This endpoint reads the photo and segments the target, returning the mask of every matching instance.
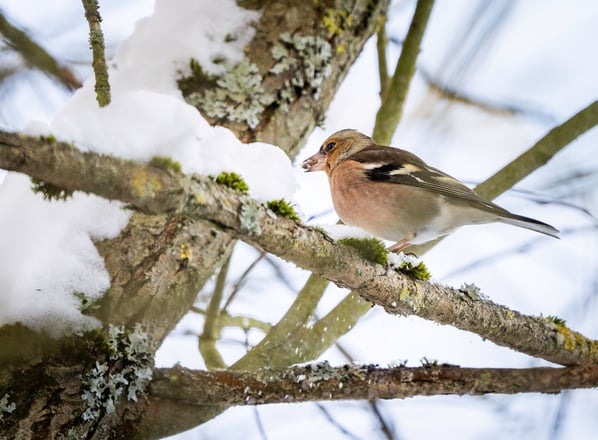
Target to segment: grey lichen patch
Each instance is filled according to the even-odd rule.
[[[297,375],[296,379],[297,383],[302,383],[310,387],[314,384],[322,381],[326,381],[334,379],[338,380],[342,379],[342,375],[326,361],[320,362],[321,363],[307,365],[306,369],[304,374]]]
[[[260,220],[262,212],[259,206],[255,204],[252,200],[247,197],[242,197],[242,204],[240,212],[239,217],[240,224],[242,228],[248,231],[249,235],[257,235],[261,234]]]
[[[32,191],[36,194],[41,194],[44,200],[51,201],[64,201],[71,197],[74,191],[65,189],[55,185],[35,178],[31,178],[32,188],[31,186]]]
[[[8,394],[3,394],[5,395],[0,398],[0,422],[2,422],[5,414],[11,414],[16,409],[16,405],[14,402],[10,404],[10,395]]]
[[[330,60],[332,56],[331,45],[320,37],[312,36],[291,35],[283,32],[280,37],[280,41],[273,46],[271,53],[276,62],[269,72],[278,75],[285,75],[289,77],[284,83],[278,94],[279,102],[282,108],[286,108],[295,96],[309,95],[318,100],[320,93],[320,87],[324,79],[329,77],[331,73]]]
[[[276,91],[266,91],[262,85],[264,77],[260,72],[258,66],[247,59],[232,67],[223,75],[216,79],[205,74],[198,62],[191,60],[192,77],[179,80],[179,86],[184,90],[199,87],[206,90],[190,92],[185,98],[188,103],[201,109],[208,117],[244,123],[252,129],[256,128],[260,122],[260,116],[270,106],[279,106],[284,110],[288,109],[288,105],[298,96],[310,95],[317,100],[320,94],[320,87],[324,79],[331,75],[330,61],[332,54],[331,45],[325,40],[316,36],[305,36],[283,33],[272,49],[271,54],[276,62],[266,75],[283,77],[283,85]]]
[[[242,62],[233,67],[215,82],[217,87],[208,89],[201,93],[193,92],[186,97],[187,103],[199,107],[210,117],[219,119],[226,118],[231,121],[243,122],[253,129],[259,124],[259,116],[264,111],[265,107],[273,103],[276,97],[273,93],[266,93],[262,86],[263,77],[259,72],[258,67],[245,58]]]
[[[388,252],[382,242],[375,238],[367,238],[363,239],[351,237],[338,240],[338,242],[357,249],[361,256],[362,256],[368,260],[384,266],[388,263]]]
[[[107,344],[110,354],[104,362],[96,361],[94,366],[83,376],[83,385],[84,391],[81,398],[87,402],[87,406],[82,415],[83,420],[91,420],[96,419],[103,415],[111,414],[115,411],[117,402],[123,395],[129,400],[137,401],[137,395],[144,391],[152,376],[152,371],[150,367],[152,358],[149,352],[149,347],[146,333],[142,330],[140,325],[136,325],[133,330],[127,331],[123,328],[110,325],[108,332]]]
[[[473,283],[464,283],[459,287],[458,292],[464,293],[469,299],[476,301],[486,301],[490,299],[480,288]]]

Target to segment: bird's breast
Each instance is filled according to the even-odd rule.
[[[337,214],[345,224],[358,227],[379,237],[389,240],[399,240],[410,232],[411,226],[399,220],[401,212],[402,198],[397,196],[392,198],[386,190],[392,190],[392,186],[386,187],[391,183],[370,182],[360,170],[345,174],[340,180],[333,173],[330,177],[330,184],[333,203]]]

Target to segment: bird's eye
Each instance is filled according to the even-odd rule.
[[[337,144],[334,142],[330,142],[323,148],[323,152],[326,153],[330,152],[335,146]]]

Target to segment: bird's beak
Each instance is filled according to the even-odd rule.
[[[305,160],[302,164],[302,168],[307,172],[318,171],[323,171],[326,164],[326,156],[320,152],[319,152]]]

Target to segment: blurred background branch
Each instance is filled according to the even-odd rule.
[[[59,82],[69,89],[75,89],[81,87],[81,83],[67,66],[61,64],[41,46],[31,39],[26,32],[15,25],[11,24],[2,11],[0,9],[0,33],[6,45],[20,55],[26,66],[38,69]],[[17,72],[16,67],[3,74]]]

